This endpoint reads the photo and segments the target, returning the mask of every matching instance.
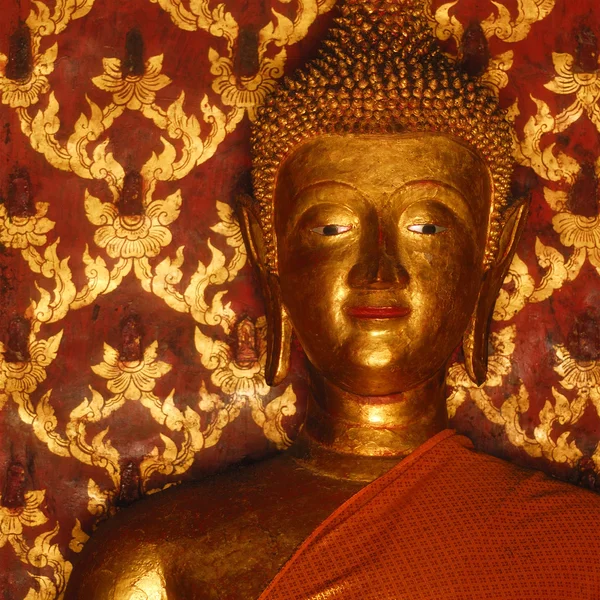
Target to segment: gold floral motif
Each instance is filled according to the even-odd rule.
[[[60,321],[66,316],[76,296],[76,289],[72,279],[72,274],[68,266],[69,258],[60,259],[57,252],[60,239],[58,238],[54,243],[45,248],[43,256],[31,247],[23,251],[23,255],[33,273],[40,274],[46,279],[53,280],[54,286],[51,292],[46,287],[38,286],[39,300],[32,300],[27,312],[32,316],[32,329],[34,333],[39,331],[42,325]]]
[[[228,204],[217,201],[216,205],[218,214],[220,220],[217,224],[210,227],[212,231],[225,237],[227,245],[234,250],[234,255],[227,265],[228,277],[227,281],[232,282],[237,276],[240,270],[246,265],[247,259],[247,253],[240,227],[232,207]]]
[[[152,392],[156,384],[156,380],[170,371],[172,367],[170,364],[157,360],[157,353],[158,343],[155,341],[147,347],[143,354],[143,358],[136,361],[121,361],[119,352],[106,343],[104,345],[104,361],[92,367],[93,372],[107,380],[107,388],[112,393],[127,400],[140,400],[144,395]]]
[[[431,8],[432,0],[426,0],[425,5],[425,13],[433,28],[434,34],[437,38],[444,41],[452,37],[459,43],[464,33],[464,28],[454,15],[450,15],[450,11],[459,1],[447,3],[439,7],[434,15]],[[514,52],[510,50],[492,58],[486,71],[480,79],[497,94],[508,84],[508,71],[513,67]],[[485,26],[493,16],[491,15],[486,22],[482,23],[484,33],[489,39],[494,33],[493,29]],[[509,22],[511,16],[508,12]]]
[[[74,552],[79,553],[83,548],[85,544],[89,539],[90,536],[85,533],[82,528],[79,519],[75,519],[76,523],[72,530],[71,536],[72,536],[71,542],[69,544],[69,548]]]
[[[118,106],[125,106],[131,110],[141,110],[144,105],[152,105],[155,100],[156,92],[162,89],[171,83],[171,79],[165,75],[161,73],[163,58],[162,54],[150,58],[146,61],[144,74],[139,76],[129,74],[123,78],[120,59],[114,58],[103,58],[104,73],[91,80],[101,90],[111,93],[113,102]]]
[[[150,348],[145,354],[142,368],[138,369],[131,363],[124,365],[118,361],[115,367],[113,358],[115,351],[109,346],[104,350],[108,361],[96,366],[100,372],[112,377],[107,387],[119,390],[115,396],[107,400],[98,392],[90,387],[91,399],[86,399],[71,411],[65,430],[66,437],[58,432],[58,421],[50,401],[52,390],[43,395],[34,409],[27,394],[12,397],[18,402],[21,417],[24,422],[31,424],[36,437],[58,456],[71,457],[85,464],[97,467],[105,471],[115,485],[113,491],[102,492],[97,488],[97,498],[103,497],[104,512],[108,511],[108,502],[118,488],[120,481],[120,471],[119,454],[106,437],[109,430],[105,429],[96,434],[91,441],[87,440],[87,424],[96,423],[105,418],[123,405],[128,397],[138,395],[131,390],[142,389],[142,404],[153,406],[159,400],[147,389],[155,387],[152,377],[156,377],[156,368],[151,357],[156,348]],[[90,510],[96,510],[96,504],[90,504]],[[165,370],[163,364],[159,362],[158,369]],[[148,362],[148,368],[144,369]]]
[[[508,71],[512,68],[514,60],[514,52],[510,50],[491,59],[487,70],[482,76],[481,80],[498,95],[501,89],[505,88],[509,82]]]
[[[31,246],[41,246],[46,244],[47,238],[46,234],[54,228],[55,223],[46,217],[49,207],[49,203],[39,201],[36,205],[36,214],[32,216],[14,217],[8,216],[5,204],[0,204],[0,242],[7,247],[24,250]]]
[[[243,319],[236,325],[237,343],[235,350],[226,343],[203,334],[199,327],[196,330],[195,341],[202,365],[211,371],[211,382],[234,401],[242,400],[250,406],[253,418],[257,425],[262,428],[265,436],[281,448],[287,447],[291,442],[282,425],[283,417],[295,414],[296,395],[290,385],[282,395],[266,403],[264,399],[270,390],[265,381],[264,374],[266,359],[266,319],[262,317],[253,322],[250,318]]]
[[[148,284],[148,288],[174,310],[184,313],[189,312],[196,322],[205,325],[219,326],[228,334],[235,318],[235,314],[228,303],[223,304],[223,298],[227,291],[218,291],[209,303],[206,298],[209,287],[222,285],[233,280],[246,263],[247,257],[239,225],[231,207],[224,203],[217,201],[217,211],[221,220],[210,229],[225,236],[227,243],[234,251],[233,257],[228,262],[224,253],[213,245],[210,239],[206,240],[212,256],[209,265],[200,262],[186,289],[182,292],[178,289],[183,276],[182,267],[184,262],[183,247],[177,248],[175,260],[168,257],[157,265],[151,280]]]
[[[577,230],[581,233],[579,220],[567,210],[567,192],[544,188],[544,194],[549,206],[555,211],[563,211],[560,216],[555,217],[555,231],[569,233],[563,237],[564,241],[573,241],[574,252],[568,260],[556,249],[543,243],[536,237],[535,251],[538,262],[545,272],[539,284],[532,291],[529,284],[518,291],[530,294],[526,301],[533,302],[541,302],[550,298],[555,291],[562,288],[565,282],[576,280],[588,255],[594,266],[600,265],[600,252],[596,249],[587,249],[580,245],[575,245],[575,241],[580,242],[584,236],[580,235],[571,235]],[[542,138],[549,133],[553,133],[556,121],[547,104],[532,97],[537,106],[537,114],[531,117],[524,128],[524,137],[520,140],[515,137],[514,143],[515,157],[520,164],[530,167],[543,179],[561,184],[573,185],[581,169],[579,163],[574,159],[561,152],[555,152],[555,142],[542,148]],[[520,114],[516,103],[508,112],[513,119]],[[499,301],[505,301],[502,291]],[[523,298],[519,298],[519,303],[523,303]]]
[[[600,217],[588,217],[567,212],[563,212],[555,216],[552,221],[555,231],[560,234],[561,243],[565,246],[569,247],[593,249],[600,248]]]
[[[319,15],[331,9],[333,2],[318,2],[314,0],[299,0],[296,16],[292,21],[272,8],[272,20],[259,32],[258,51],[259,66],[257,71],[253,76],[237,77],[233,69],[233,45],[228,47],[228,56],[222,56],[212,48],[209,51],[209,60],[211,64],[211,72],[215,77],[212,87],[215,92],[221,95],[222,102],[227,106],[233,107],[235,116],[231,119],[237,124],[246,111],[251,121],[255,119],[257,110],[268,93],[274,90],[276,82],[282,75],[287,58],[287,46],[295,44],[306,36],[309,27]],[[281,49],[272,56],[268,53],[272,45]],[[238,33],[236,28],[236,38]]]
[[[560,236],[560,241],[563,245],[575,249],[569,263],[576,262],[577,268],[568,276],[569,280],[573,280],[578,274],[586,257],[600,274],[600,216],[585,216],[576,214],[569,210],[568,201],[568,193],[564,191],[545,188],[544,193],[546,201],[552,210],[558,213],[552,219],[553,228]],[[595,170],[600,174],[600,162],[599,160]]]
[[[244,398],[233,398],[226,404],[219,395],[208,392],[203,381],[199,395],[198,409],[205,414],[205,420],[189,406],[182,411],[175,406],[173,390],[162,404],[158,403],[151,411],[152,416],[159,424],[164,425],[173,432],[181,432],[184,440],[179,447],[171,438],[163,434],[159,435],[165,447],[162,454],[156,446],[139,466],[144,490],[147,494],[150,477],[156,473],[164,475],[180,475],[190,468],[197,453],[218,443],[225,428],[238,417],[244,404]]]
[[[531,98],[538,108],[536,114],[531,116],[525,126],[523,139],[518,139],[515,133],[514,146],[514,154],[516,159],[521,165],[530,167],[542,178],[549,181],[573,184],[581,168],[578,162],[573,158],[560,151],[555,153],[556,144],[552,143],[542,149],[542,140],[545,135],[554,131],[556,120],[552,114],[548,105],[543,101],[531,96]],[[519,114],[518,102],[509,109],[509,117],[514,120]]]
[[[172,235],[167,226],[178,218],[181,205],[181,196],[179,191],[163,199],[157,199],[152,201],[146,206],[142,215],[127,216],[121,215],[114,204],[107,202],[101,202],[98,198],[87,194],[85,204],[86,214],[90,222],[99,227],[94,236],[94,240],[99,247],[106,248],[107,254],[112,258],[121,258],[126,259],[158,256],[163,247],[167,246],[172,240]]]
[[[212,256],[209,264],[205,265],[199,261],[198,267],[183,295],[185,304],[196,322],[207,325],[219,326],[228,334],[235,318],[235,314],[232,309],[229,302],[223,304],[223,297],[227,294],[226,290],[217,292],[209,303],[207,297],[208,287],[221,285],[232,279],[234,270],[230,272],[225,255],[213,245],[209,239],[207,243]]]
[[[43,576],[37,576],[32,574],[31,577],[36,583],[38,589],[31,588],[23,600],[57,600],[60,596],[56,586],[50,578]]]
[[[22,362],[7,362],[5,359],[0,366],[2,376],[5,382],[5,389],[7,393],[21,392],[22,393],[31,393],[37,388],[38,384],[44,381],[46,377],[46,372],[45,368],[48,364],[45,358],[45,354],[38,346],[36,354],[32,354],[30,361]]]
[[[487,39],[497,36],[502,41],[512,43],[522,41],[529,35],[532,25],[546,18],[553,10],[556,0],[517,0],[518,14],[514,19],[507,7],[499,2],[491,2],[497,10],[497,17],[493,12],[480,24]],[[434,14],[432,10],[433,0],[426,0],[425,5],[426,14],[434,29],[435,35],[442,41],[452,38],[459,42],[464,32],[463,26],[450,12],[452,8],[458,4],[458,0],[446,3],[439,7]]]
[[[555,441],[553,431],[555,423],[562,425],[575,422],[581,416],[584,407],[580,399],[572,404],[554,389],[555,403],[547,401],[539,416],[541,422],[535,427],[533,437],[527,434],[521,423],[521,417],[529,411],[529,393],[522,383],[517,393],[510,395],[498,408],[487,393],[486,388],[503,386],[504,378],[511,372],[511,358],[515,348],[516,330],[514,326],[510,326],[491,336],[491,343],[494,351],[490,358],[490,373],[487,382],[478,387],[469,379],[462,364],[454,364],[449,371],[447,382],[453,389],[448,401],[448,410],[450,417],[454,416],[458,407],[469,399],[478,407],[490,422],[502,426],[510,442],[534,457],[544,457],[549,460],[574,466],[583,455],[574,441],[569,441],[571,432],[563,432]]]
[[[146,187],[152,191],[156,181],[174,181],[183,178],[196,166],[209,159],[214,153],[231,127],[235,126],[244,113],[238,115],[235,122],[228,119],[221,110],[211,105],[205,95],[200,104],[200,111],[204,125],[202,138],[200,120],[193,115],[189,116],[183,110],[184,92],[165,111],[154,104],[155,92],[171,81],[159,72],[162,55],[148,60],[148,68],[151,72],[137,78],[116,79],[116,63],[111,63],[110,73],[96,78],[95,83],[114,93],[114,102],[103,108],[86,97],[90,112],[89,116],[83,113],[78,118],[66,144],[61,143],[55,136],[62,125],[58,116],[59,105],[54,94],[50,93],[47,107],[41,110],[33,117],[20,108],[18,113],[23,132],[28,136],[33,149],[43,154],[48,162],[56,168],[74,173],[84,179],[105,180],[114,199],[118,199],[122,190],[125,171],[108,149],[111,139],[107,138],[91,151],[87,147],[105,134],[128,107],[139,111],[174,140],[180,139],[183,145],[179,158],[174,146],[163,137],[164,152],[153,154],[141,171]]]
[[[27,18],[26,23],[32,32],[34,41],[34,50],[40,42],[42,37],[56,35],[62,33],[71,21],[81,18],[87,15],[93,6],[95,0],[57,0],[53,3],[53,9],[52,13],[45,2],[37,1],[33,3],[32,9]]]
[[[227,131],[233,131],[246,112],[253,121],[257,108],[262,102],[266,94],[273,90],[276,79],[282,76],[287,54],[285,47],[296,43],[305,37],[310,26],[318,16],[330,10],[334,4],[335,0],[299,0],[295,18],[291,20],[272,8],[272,20],[259,32],[258,51],[259,64],[256,74],[245,77],[237,77],[233,70],[233,54],[239,34],[239,27],[231,13],[225,11],[225,4],[219,4],[214,10],[210,9],[208,0],[191,1],[189,10],[180,0],[150,0],[157,3],[166,11],[177,26],[187,31],[204,30],[216,37],[223,37],[227,42],[227,56],[222,56],[213,48],[209,48],[209,60],[211,64],[211,73],[216,76],[213,82],[213,90],[220,95],[223,103],[233,108],[228,116]],[[281,49],[273,56],[270,52],[271,45]]]
[[[40,509],[45,497],[46,490],[37,490],[24,493],[24,505],[16,508],[10,508],[0,505],[0,549],[8,542],[21,562],[29,567],[46,570],[44,575],[30,574],[37,584],[37,589],[31,588],[25,597],[25,600],[55,600],[62,598],[72,569],[71,563],[65,560],[57,544],[52,544],[51,540],[59,533],[59,524],[55,525],[52,530],[40,533],[35,539],[33,546],[29,546],[25,538],[25,529],[43,525],[49,520]],[[52,572],[52,579],[48,576]]]
[[[57,431],[58,423],[54,410],[50,402],[51,390],[44,394],[34,408],[31,402],[29,392],[15,392],[11,395],[19,407],[19,413],[23,421],[31,425],[35,435],[53,453],[59,456],[74,458],[85,464],[96,466],[106,471],[116,488],[118,488],[120,476],[119,453],[112,447],[110,440],[104,441],[109,429],[102,430],[89,443],[87,439],[86,424],[100,421],[114,411],[114,403],[104,401],[103,396],[91,388],[92,400],[85,400],[71,412],[69,421],[66,426],[66,438]],[[56,352],[49,349],[47,360],[54,360]]]
[[[161,8],[170,15],[171,19],[175,25],[184,30],[190,31],[203,30],[216,37],[224,37],[229,47],[234,45],[238,33],[238,26],[232,15],[225,11],[225,4],[219,4],[212,11],[209,6],[209,0],[195,0],[191,2],[189,11],[180,0],[149,0],[154,3],[158,3]]]
[[[88,501],[87,505],[87,509],[90,514],[100,518],[115,514],[116,512],[116,507],[112,504],[112,500],[116,494],[116,490],[102,490],[98,484],[93,479],[89,479],[87,486]]]
[[[58,47],[55,43],[42,54],[34,54],[33,59],[33,67],[31,72],[26,79],[20,80],[12,80],[4,76],[6,66],[8,59],[6,55],[0,53],[0,88],[2,95],[2,104],[10,106],[12,108],[28,108],[38,103],[41,95],[47,93],[50,88],[49,82],[47,77],[54,69],[54,64],[57,57]]]
[[[67,582],[72,570],[72,564],[64,558],[57,543],[52,543],[53,538],[57,536],[60,529],[58,523],[51,531],[40,534],[35,540],[33,547],[29,549],[26,555],[20,557],[23,562],[39,569],[49,568],[52,572],[53,578],[44,575],[38,576],[32,575],[38,586],[38,590],[30,589],[24,600],[53,600],[62,598],[65,591]]]
[[[535,291],[535,282],[529,273],[527,265],[523,261],[516,253],[504,283],[513,288],[510,292],[505,288],[501,289],[494,310],[493,319],[497,321],[508,321],[518,314],[525,306]]]
[[[268,392],[268,387],[261,372],[261,367],[260,362],[256,361],[248,365],[241,366],[234,360],[224,362],[214,371],[210,380],[226,394],[241,397],[252,397],[257,394],[264,395]]]
[[[45,524],[48,519],[39,508],[45,497],[45,490],[34,491],[26,492],[24,497],[25,501],[24,506],[15,508],[10,508],[0,505],[0,548],[2,547],[13,538],[21,536],[25,527],[33,527]]]
[[[585,261],[586,255],[584,250],[576,250],[567,261],[562,253],[551,246],[544,245],[539,238],[536,238],[535,251],[538,263],[544,271],[542,278],[529,299],[530,302],[535,303],[544,301],[551,297],[555,291],[561,289],[566,282],[575,280],[579,274]]]
[[[119,453],[113,448],[110,440],[105,440],[108,428],[95,435],[91,442],[87,440],[87,424],[98,421],[110,412],[111,408],[96,391],[92,390],[93,399],[91,403],[86,400],[70,414],[70,419],[65,428],[66,437],[60,434],[58,430],[58,421],[50,401],[52,390],[50,390],[41,397],[31,414],[27,413],[25,419],[21,411],[22,420],[32,425],[34,433],[40,442],[46,445],[49,451],[59,456],[67,458],[74,458],[85,464],[98,467],[105,471],[117,488],[120,480]],[[92,406],[98,410],[87,410]]]
[[[36,416],[29,397],[46,378],[46,368],[55,360],[62,336],[62,331],[57,334],[46,339],[37,340],[33,333],[30,337],[28,346],[29,360],[14,362],[9,362],[4,358],[5,348],[0,342],[0,408],[8,398],[12,398],[19,406],[20,416],[24,422],[31,423]]]
[[[573,104],[562,112],[556,119],[554,132],[559,133],[565,130],[585,113],[600,131],[600,68],[593,72],[585,73],[576,72],[574,65],[575,61],[572,55],[565,53],[553,53],[553,61],[557,76],[544,86],[548,89],[557,94],[565,95],[576,94],[576,99]]]
[[[501,290],[494,310],[494,319],[498,321],[509,320],[522,310],[527,303],[539,303],[548,299],[568,281],[574,281],[578,276],[587,258],[600,271],[599,219],[595,217],[590,218],[572,214],[567,207],[567,192],[544,188],[544,193],[548,206],[559,213],[552,220],[555,231],[559,234],[562,245],[575,249],[566,261],[562,252],[551,246],[543,244],[540,239],[536,237],[535,252],[538,264],[544,272],[537,286],[526,265],[516,254],[508,274],[505,283],[513,288],[510,292],[505,289]]]
[[[516,326],[512,325],[492,334],[490,341],[493,351],[488,358],[488,370],[486,382],[482,386],[478,386],[469,378],[463,363],[456,363],[450,367],[446,381],[448,386],[452,387],[452,392],[447,401],[447,407],[449,418],[454,417],[459,406],[465,402],[471,391],[477,392],[483,388],[498,387],[502,385],[503,379],[512,371],[512,363],[511,359],[515,349]],[[485,406],[486,417],[490,413],[492,422],[497,422],[497,409],[492,408],[491,413],[488,406]]]
[[[539,415],[540,423],[534,430],[534,438],[539,446],[539,450],[530,444],[528,453],[533,456],[541,455],[547,459],[557,463],[565,463],[574,467],[583,455],[574,440],[570,441],[571,431],[564,431],[554,442],[553,431],[555,424],[563,425],[575,423],[581,415],[582,411],[577,412],[576,401],[572,406],[565,397],[553,388],[554,404],[548,399]],[[522,385],[519,392],[521,396],[526,395],[526,389]]]
[[[576,390],[576,394],[572,402],[565,396],[553,387],[552,392],[556,402],[554,411],[557,415],[554,418],[560,425],[575,424],[581,419],[587,406],[591,403],[595,406],[597,412],[600,416],[600,394],[596,389],[586,387],[582,387]],[[549,402],[548,401],[541,415],[542,418],[544,413],[548,411]]]
[[[582,263],[586,256],[600,275],[600,217],[588,217],[574,214],[569,211],[558,213],[551,221],[556,232],[560,234],[560,240],[563,245],[575,248],[574,256],[582,255]]]
[[[567,192],[560,190],[554,190],[544,186],[544,196],[545,200],[551,209],[555,212],[562,212],[567,210],[568,198]]]
[[[144,105],[143,115],[152,120],[157,127],[166,131],[171,140],[181,140],[182,147],[179,159],[175,148],[165,137],[160,138],[165,149],[159,154],[154,153],[140,171],[151,193],[157,181],[177,181],[189,174],[194,167],[206,161],[213,156],[226,135],[237,122],[233,123],[228,115],[215,106],[211,105],[206,95],[201,99],[200,106],[201,121],[194,115],[187,115],[183,107],[186,94],[182,91],[178,98],[164,111],[154,105]]]
[[[540,432],[546,424],[543,434],[536,431],[536,437],[548,437],[552,425],[556,420],[561,426],[577,423],[582,417],[587,406],[591,403],[596,409],[598,416],[600,416],[600,362],[591,360],[578,360],[562,345],[556,345],[554,349],[558,363],[554,369],[561,379],[560,384],[564,389],[575,391],[575,398],[571,401],[554,387],[552,391],[555,401],[554,408],[548,401],[540,414],[541,421]],[[563,440],[563,455],[567,452],[572,460],[558,462],[568,462],[573,465],[582,455],[574,442],[566,445],[570,432],[566,431],[559,437],[559,444]],[[600,454],[596,453],[593,458],[596,464]]]
[[[248,397],[253,419],[257,425],[263,429],[264,435],[276,445],[281,450],[287,448],[293,443],[282,423],[283,417],[290,417],[296,414],[296,397],[292,385],[288,385],[282,395],[273,400],[265,405],[258,396]]]
[[[91,157],[86,149],[90,143],[96,141],[112,124],[117,117],[124,112],[125,107],[108,106],[105,114],[99,106],[86,97],[86,101],[90,110],[90,117],[82,113],[77,120],[73,130],[65,144],[61,142],[55,137],[62,125],[58,115],[60,107],[54,93],[50,92],[47,106],[39,111],[32,117],[25,109],[19,109],[18,114],[23,132],[28,138],[33,149],[43,154],[49,164],[58,169],[75,173],[79,178],[105,180],[115,199],[118,197],[124,177],[124,170],[107,149],[109,139],[96,146]]]
[[[209,49],[209,60],[211,64],[211,73],[215,76],[212,86],[214,91],[220,95],[222,101],[226,106],[233,107],[239,111],[239,115],[236,119],[238,123],[246,110],[251,121],[256,117],[256,111],[268,93],[272,92],[275,88],[276,80],[283,75],[283,68],[286,58],[286,51],[282,50],[272,58],[265,58],[261,60],[259,70],[255,75],[248,77],[237,77],[233,71],[233,58],[220,56],[215,50]]]
[[[244,340],[250,350],[241,358],[235,356],[232,349],[226,343],[204,335],[197,326],[195,339],[197,349],[203,366],[211,371],[211,382],[229,396],[244,397],[265,396],[269,391],[269,387],[266,383],[264,376],[264,368],[266,348],[264,337],[259,333],[257,341],[250,339]],[[258,321],[257,327],[261,333],[260,327],[264,321]],[[254,335],[254,326],[250,321],[252,333],[248,335]],[[258,348],[253,346],[258,342]]]
[[[94,259],[89,252],[88,246],[86,245],[83,256],[83,262],[85,266],[84,272],[86,283],[82,289],[78,292],[69,305],[70,310],[77,310],[93,303],[100,294],[107,294],[115,290],[120,284],[123,279],[131,270],[131,260],[119,259],[110,271],[107,267],[103,258],[99,256]]]
[[[514,20],[506,6],[498,2],[492,2],[499,12],[497,17],[492,14],[482,22],[482,26],[487,38],[494,36],[494,35],[503,41],[512,43],[522,41],[529,35],[532,25],[544,19],[551,13],[554,8],[556,0],[518,0],[518,16]]]
[[[462,37],[464,32],[464,28],[460,22],[450,11],[458,2],[458,0],[442,4],[433,14],[432,7],[434,0],[425,0],[424,5],[424,12],[433,30],[435,36],[443,42],[453,37],[458,43]]]
[[[555,352],[559,363],[554,369],[562,379],[560,383],[565,389],[572,390],[574,389],[579,390],[586,389],[592,391],[600,397],[600,361],[584,361],[573,358],[566,348],[562,345],[556,345]]]

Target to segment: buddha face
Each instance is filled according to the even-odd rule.
[[[364,396],[382,396],[400,393],[418,386],[442,370],[462,337],[474,309],[481,285],[491,203],[490,178],[486,166],[472,151],[452,139],[437,134],[398,134],[390,135],[367,135],[321,136],[304,143],[284,162],[278,174],[275,204],[275,218],[281,298],[300,342],[314,368],[339,388]]]

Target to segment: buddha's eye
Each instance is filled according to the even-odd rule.
[[[413,232],[425,235],[434,235],[443,232],[448,228],[443,227],[430,223],[425,223],[423,224],[416,224],[408,226],[408,229]]]
[[[352,225],[343,225],[329,224],[324,226],[311,229],[311,231],[320,235],[327,236],[336,236],[347,232],[352,229]]]

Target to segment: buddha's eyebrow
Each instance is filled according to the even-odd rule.
[[[291,231],[297,224],[305,212],[311,206],[310,197],[306,194],[312,190],[332,186],[345,188],[348,191],[358,195],[364,199],[364,194],[357,188],[351,184],[346,182],[330,179],[324,179],[322,180],[314,181],[309,184],[302,187],[295,192],[289,204],[294,204],[294,211],[291,220],[288,220],[285,226],[285,231]],[[347,208],[350,208],[342,202],[331,202]],[[309,206],[306,206],[307,202]]]
[[[434,179],[420,179],[407,182],[396,189],[394,193],[398,193],[410,187],[420,185],[431,185],[435,190],[435,194],[431,199],[435,199],[440,188],[446,189],[452,192],[454,196],[458,198],[462,207],[466,209],[472,221],[476,223],[477,221],[477,216],[474,211],[473,208],[459,189],[450,183],[441,181]],[[439,199],[445,204],[449,204],[442,199]]]
[[[299,196],[308,191],[317,188],[321,187],[325,187],[329,185],[338,185],[349,189],[362,195],[364,195],[358,188],[353,185],[349,183],[337,180],[331,179],[326,179],[313,182],[305,186],[300,187],[296,192],[292,198],[293,202],[297,200]]]

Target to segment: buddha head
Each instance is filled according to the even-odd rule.
[[[241,227],[264,289],[269,327],[267,381],[277,385],[287,372],[292,331],[296,335],[315,371],[339,388],[363,396],[384,396],[408,391],[443,372],[462,339],[467,370],[474,382],[481,384],[486,378],[488,328],[495,300],[509,266],[526,216],[525,204],[510,197],[510,179],[513,171],[511,130],[492,92],[439,51],[418,0],[346,0],[318,58],[283,82],[262,108],[253,131],[253,196],[240,202]]]

